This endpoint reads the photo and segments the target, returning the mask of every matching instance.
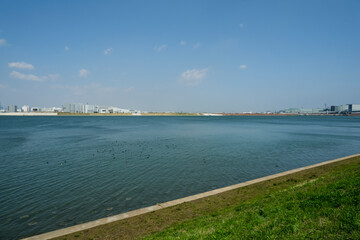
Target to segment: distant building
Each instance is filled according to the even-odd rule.
[[[31,109],[30,108],[28,105],[23,105],[25,106],[22,106],[21,110],[24,112],[30,112]]]
[[[46,107],[40,109],[42,113],[43,112],[61,112],[62,110],[62,108],[53,107],[45,108]]]
[[[360,113],[360,104],[349,104],[349,112],[352,113]]]
[[[85,105],[81,103],[67,103],[65,104],[64,104],[63,108],[63,112],[72,113],[84,113],[85,111],[84,112],[85,108]]]
[[[119,107],[110,107],[109,110],[110,112],[115,113],[131,113],[131,110],[118,108]]]
[[[38,107],[32,107],[31,110],[31,112],[39,112],[40,110],[40,108]]]
[[[70,113],[74,113],[75,111],[75,105],[70,103],[65,103],[63,106],[63,112]]]
[[[141,111],[136,110],[132,110],[126,109],[110,106],[102,106],[86,104],[78,103],[67,103],[63,105],[63,112],[70,113],[128,113],[132,113],[136,112],[137,113]]]
[[[58,107],[53,107],[52,110],[53,108],[53,112],[62,112],[62,108]]]
[[[337,114],[345,114],[360,113],[360,104],[344,104],[346,105],[332,106],[330,108],[330,112],[328,113]]]
[[[285,109],[280,111],[281,113],[296,114],[300,112],[300,109],[298,108],[288,108],[290,109]]]
[[[99,109],[99,111],[97,112],[102,113],[109,113],[113,111],[111,110],[110,112],[110,108],[106,106],[100,106]]]
[[[291,108],[287,109],[281,110],[278,112],[282,113],[291,114],[319,114],[326,113],[326,111],[324,109],[320,108]]]
[[[84,113],[97,113],[98,111],[98,107],[94,105],[91,105],[88,104],[84,105]]]
[[[17,112],[17,106],[15,105],[12,105],[8,106],[8,112]]]

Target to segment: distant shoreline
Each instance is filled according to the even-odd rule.
[[[292,114],[294,113],[288,114],[282,114],[272,113],[268,114],[260,113],[210,113],[212,114],[206,113],[163,113],[159,112],[147,113],[136,114],[126,113],[72,113],[40,112],[8,112],[6,113],[0,113],[0,116],[360,116],[360,114],[350,114],[346,115],[342,114]]]
[[[0,116],[58,116],[58,114],[57,113],[45,112],[7,112],[5,113],[0,113]]]

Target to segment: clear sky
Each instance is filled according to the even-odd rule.
[[[232,112],[276,110],[291,107],[322,107],[326,104],[331,105],[351,103],[360,103],[360,1],[301,0],[285,1],[264,0],[208,1],[189,0],[143,1],[36,1],[0,0],[0,101],[2,105],[59,106],[67,102],[80,102],[151,111]]]

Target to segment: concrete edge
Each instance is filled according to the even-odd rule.
[[[309,169],[341,161],[355,157],[359,157],[360,153],[358,154],[352,155],[340,158],[319,163],[295,169],[279,173],[256,179],[225,187],[190,196],[174,200],[143,208],[112,216],[81,224],[76,225],[69,227],[26,238],[22,240],[40,240],[49,239],[66,235],[95,227],[109,223],[140,215],[173,206],[203,198],[211,196],[228,191],[243,187],[288,175]]]
[[[56,113],[42,112],[44,113],[40,112],[15,112],[13,113],[0,113],[0,116],[58,116],[58,114]]]

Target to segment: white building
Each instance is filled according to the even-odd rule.
[[[110,107],[104,106],[100,106],[98,110],[99,113],[110,113]]]
[[[91,105],[88,104],[84,105],[84,113],[97,113],[98,111],[98,106],[94,105]]]
[[[113,113],[131,113],[131,111],[127,109],[123,109],[116,107],[109,107],[109,111]]]
[[[22,111],[23,112],[30,112],[31,109],[30,108],[28,105],[24,105],[24,107],[23,105],[21,109]]]

